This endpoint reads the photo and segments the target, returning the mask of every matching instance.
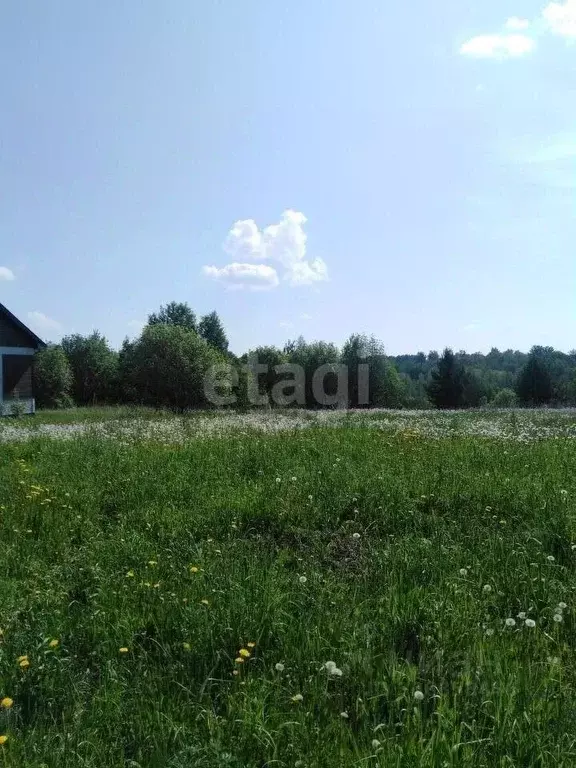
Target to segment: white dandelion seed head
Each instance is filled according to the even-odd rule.
[[[562,614],[558,613],[553,616],[553,618],[554,622],[559,623],[563,622],[563,618]]]
[[[525,626],[529,628],[533,628],[536,626],[536,622],[532,619],[529,618],[525,619]]]
[[[276,483],[280,483],[281,482],[281,478],[280,477],[276,477]]]
[[[373,750],[377,750],[380,746],[381,744],[379,740],[377,739],[373,739],[371,743],[371,744]]]
[[[304,575],[303,575],[299,577],[299,581],[301,584],[305,584],[307,581],[307,577]]]
[[[492,628],[487,628],[485,631],[485,635],[488,637],[490,637],[494,635],[494,629]]]
[[[522,611],[517,614],[517,618],[524,620],[526,619],[526,612]]]
[[[356,532],[352,534],[352,538],[357,539],[359,539],[361,536],[361,534],[357,532]]]
[[[567,608],[567,604],[564,602],[559,602],[557,608],[561,611],[566,609]]]
[[[275,664],[275,670],[279,672],[283,672],[285,669],[285,665],[279,662]]]
[[[466,568],[462,568],[459,570],[459,574],[463,577],[466,577],[468,573],[467,569]]]
[[[424,698],[424,694],[421,690],[416,690],[413,695],[414,700],[418,701],[419,702],[423,700]]]
[[[489,594],[492,590],[492,588],[490,584],[485,584],[483,587],[483,591],[485,594]]]
[[[507,627],[514,627],[516,624],[516,622],[514,618],[511,617],[506,619],[505,623]]]

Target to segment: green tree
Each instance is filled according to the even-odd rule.
[[[284,352],[289,363],[301,366],[304,373],[304,405],[309,408],[314,408],[320,405],[315,398],[313,389],[314,373],[324,366],[328,366],[326,375],[323,381],[323,391],[329,396],[335,394],[337,389],[337,379],[336,368],[339,362],[339,352],[336,345],[322,341],[307,343],[302,336],[295,341],[288,342],[285,347]]]
[[[513,408],[518,404],[518,400],[515,391],[509,388],[505,388],[497,392],[490,403],[491,406],[495,408]]]
[[[214,311],[202,317],[198,327],[199,334],[209,345],[224,355],[228,354],[228,340],[222,323],[216,311]]]
[[[205,391],[205,375],[212,366],[223,362],[223,358],[193,331],[176,325],[156,324],[145,328],[140,338],[133,342],[125,342],[121,355],[121,369],[124,388],[136,402],[159,408],[168,408],[180,411],[194,408],[210,406]]]
[[[38,406],[44,408],[63,408],[72,406],[71,390],[72,386],[72,373],[68,359],[62,347],[58,345],[50,345],[36,353],[34,361],[34,384],[36,401]]]
[[[73,376],[72,389],[72,396],[77,405],[84,405],[114,401],[117,397],[118,354],[110,348],[105,337],[96,331],[88,336],[77,334],[66,336],[61,340],[61,346],[67,356]]]
[[[518,378],[516,386],[516,393],[521,404],[539,406],[547,404],[552,400],[553,394],[553,384],[543,348],[533,347],[527,361]]]
[[[437,408],[444,409],[460,408],[462,404],[464,389],[464,371],[451,349],[446,348],[438,361],[437,367],[431,372],[431,379],[427,388],[429,398]]]
[[[401,406],[406,393],[404,383],[395,367],[386,356],[383,344],[373,336],[369,337],[361,334],[354,334],[345,342],[341,356],[341,362],[348,368],[348,398],[350,407],[374,407],[393,408]]]
[[[176,302],[174,301],[161,306],[158,313],[151,313],[148,318],[148,325],[152,326],[161,324],[181,327],[189,330],[198,331],[196,316],[187,303]]]

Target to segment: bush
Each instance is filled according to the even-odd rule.
[[[501,390],[495,395],[490,404],[491,407],[496,408],[511,408],[518,405],[518,400],[515,392],[512,389],[506,388]]]
[[[51,345],[37,352],[34,361],[34,388],[37,407],[50,408],[61,408],[70,407],[73,403],[70,395],[72,384],[72,372],[66,354],[60,345]]]

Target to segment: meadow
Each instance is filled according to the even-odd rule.
[[[576,765],[576,520],[575,515],[576,415],[575,411],[306,413],[200,414],[178,417],[152,412],[111,409],[40,414],[35,418],[0,422],[0,765],[15,768],[267,768],[422,767],[467,766],[494,768]]]

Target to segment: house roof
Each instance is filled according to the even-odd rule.
[[[0,302],[0,315],[4,316],[22,331],[27,334],[30,338],[34,342],[32,346],[43,348],[47,346],[45,342],[32,331],[2,304]]]

